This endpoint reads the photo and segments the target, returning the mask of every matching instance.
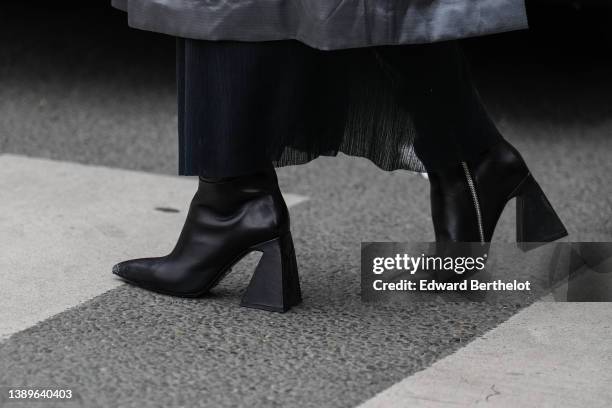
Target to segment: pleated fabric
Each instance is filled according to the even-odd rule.
[[[375,47],[334,51],[320,51],[291,40],[253,43],[244,42],[177,39],[177,65],[179,120],[179,173],[183,175],[200,175],[208,177],[227,177],[248,174],[268,166],[271,161],[277,166],[303,164],[321,156],[335,156],[340,152],[369,159],[383,170],[409,170],[418,172],[467,159],[484,151],[501,139],[470,80],[464,59],[455,41],[428,45]]]

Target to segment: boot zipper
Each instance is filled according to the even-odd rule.
[[[466,178],[468,186],[472,196],[476,214],[479,232],[480,240],[481,243],[485,243],[484,234],[481,211],[475,185],[466,162],[461,162]]]

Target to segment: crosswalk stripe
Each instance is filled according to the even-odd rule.
[[[515,315],[508,321],[449,356],[435,363],[428,368],[405,379],[360,405],[359,408],[420,407],[434,408],[443,407],[470,407],[483,405],[506,408],[575,407],[612,407],[612,390],[609,386],[612,382],[612,344],[609,340],[612,336],[612,311],[607,303],[562,303],[538,302]]]
[[[97,296],[122,284],[110,272],[112,265],[121,260],[138,257],[159,255],[170,251],[183,223],[187,208],[195,189],[195,179],[175,177],[11,155],[0,155],[0,311],[0,340],[65,310]],[[305,201],[307,197],[294,194],[284,194],[287,204],[291,207]]]

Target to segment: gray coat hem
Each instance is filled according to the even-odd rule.
[[[306,10],[301,1],[265,0],[244,1],[244,7],[235,7],[235,2],[218,1],[215,7],[211,7],[208,2],[185,2],[178,0],[112,0],[112,6],[128,13],[128,24],[134,28],[191,39],[249,41],[297,40],[317,49],[330,50],[385,45],[419,44],[473,37],[519,30],[528,28],[527,18],[524,0],[461,0],[450,2],[435,0],[423,6],[417,2],[407,1],[396,9],[381,11],[379,6],[364,11],[363,2],[358,1],[351,6],[335,7],[330,10],[323,6]],[[350,2],[339,2],[342,6]],[[231,3],[226,8],[221,5]]]

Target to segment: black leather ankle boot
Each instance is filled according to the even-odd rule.
[[[461,162],[443,169],[429,172],[431,188],[431,206],[436,242],[491,242],[496,225],[506,204],[513,198],[517,199],[516,208],[517,214],[516,225],[518,242],[521,249],[526,250],[534,246],[532,243],[553,241],[567,235],[567,231],[538,184],[533,177],[517,150],[506,141],[502,141],[473,162]]]
[[[242,300],[242,306],[280,312],[284,312],[301,301],[301,295],[294,249],[290,230],[288,210],[280,191],[274,169],[262,173],[228,179],[200,179],[198,190],[193,199],[182,231],[175,247],[168,256],[130,260],[114,265],[113,272],[128,282],[150,290],[182,297],[198,297],[204,295],[220,281],[235,263],[252,251],[263,252],[262,256]]]

